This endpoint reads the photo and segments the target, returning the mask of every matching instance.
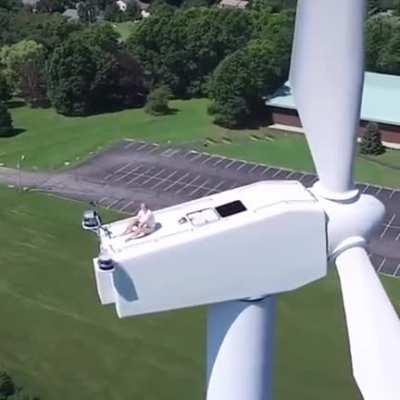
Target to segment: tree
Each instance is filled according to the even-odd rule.
[[[397,22],[396,19],[390,16],[382,15],[379,15],[368,18],[366,25],[366,68],[371,71],[384,72],[381,65],[379,65],[379,61],[381,58],[383,50],[384,51],[392,37]]]
[[[174,95],[180,97],[190,97],[205,95],[205,86],[215,68],[227,55],[246,45],[252,34],[252,22],[251,15],[248,11],[196,7],[176,11],[170,6],[161,6],[150,17],[137,24],[127,42],[128,49],[137,56],[147,72],[151,75],[153,87],[164,85],[170,87]]]
[[[378,59],[377,64],[381,72],[399,75],[400,73],[400,30],[397,30],[390,39],[386,46],[383,49]]]
[[[63,45],[56,48],[49,60],[47,71],[47,81],[49,98],[52,104],[59,113],[67,115],[85,115],[89,113],[91,108],[90,99],[90,93],[92,85],[96,75],[96,64],[92,51],[82,39],[78,37],[72,37],[66,41]]]
[[[257,115],[264,107],[263,96],[273,93],[276,89],[282,85],[287,78],[288,66],[288,61],[282,56],[279,43],[274,44],[261,40],[253,40],[244,48],[238,50],[224,59],[216,69],[209,86],[209,95],[214,100],[209,112],[215,115],[214,121],[228,127],[238,127],[246,124],[250,115]]]
[[[10,396],[14,395],[16,391],[16,388],[14,383],[10,375],[9,375],[4,371],[0,371],[0,398],[1,400],[6,399]],[[4,119],[4,109],[8,112],[3,103],[0,102],[0,136],[4,133],[3,129]],[[12,129],[10,128],[5,132],[7,133],[9,129]]]
[[[143,70],[138,62],[130,55],[119,48],[117,40],[118,36],[108,25],[96,25],[73,35],[61,46],[54,51],[48,63],[48,94],[53,105],[59,113],[67,115],[86,115],[91,113],[108,111],[114,109],[143,105],[146,90],[144,86]]]
[[[0,30],[2,22],[5,28],[0,32],[1,36],[1,43],[11,45],[24,40],[33,40],[38,43],[42,44],[45,48],[47,53],[51,53],[56,47],[64,42],[69,36],[72,33],[82,29],[82,25],[75,22],[71,22],[65,17],[56,13],[52,14],[30,13],[24,13],[22,12],[17,14],[8,16],[2,19],[2,15],[0,12]]]
[[[381,139],[381,135],[379,129],[379,125],[374,122],[369,122],[366,129],[365,133],[362,138],[360,149],[360,153],[368,155],[379,155],[385,152],[385,148],[382,144]]]
[[[155,89],[148,95],[145,111],[150,114],[155,115],[163,115],[167,114],[170,110],[168,103],[171,97],[171,93],[170,89],[166,86],[162,86]]]
[[[63,13],[66,9],[66,1],[64,0],[40,0],[36,3],[35,8],[38,12],[47,13],[52,13],[56,12]]]
[[[126,20],[126,18],[125,14],[119,7],[116,2],[112,2],[106,6],[104,13],[104,18],[106,21],[117,22],[122,22]]]
[[[10,46],[4,46],[0,52],[0,64],[3,68],[3,73],[10,88],[25,100],[30,106],[39,106],[47,104],[46,85],[44,76],[45,52],[43,45],[31,40],[24,40]]]
[[[369,15],[373,15],[378,13],[382,11],[381,5],[381,1],[379,0],[368,0],[367,4],[368,6],[368,13]]]
[[[11,97],[11,89],[3,73],[0,73],[0,101],[8,101]]]
[[[95,0],[83,0],[77,4],[77,11],[80,22],[85,23],[92,23],[96,22],[98,11],[96,5]]]
[[[393,9],[394,13],[396,16],[400,16],[400,0],[395,0],[393,5]]]
[[[23,6],[22,0],[2,0],[0,3],[0,9],[3,9],[9,11],[15,12],[21,10]]]

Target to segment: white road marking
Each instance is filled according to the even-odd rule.
[[[383,259],[379,266],[378,267],[377,272],[380,272],[386,260],[386,258],[383,258]]]
[[[272,168],[270,167],[266,167],[262,173],[262,175],[264,175]]]
[[[279,169],[270,177],[273,178],[281,172],[281,170]]]
[[[119,210],[122,212],[129,208],[129,207],[135,203],[135,201],[131,201],[129,202],[124,206]]]
[[[161,178],[156,178],[160,175],[166,170],[164,169],[161,170],[156,174],[148,178],[146,181],[142,182],[142,186],[143,185],[147,183],[153,179],[163,179]]]
[[[215,167],[227,158],[221,157],[216,161],[218,162],[213,163],[212,166]]]
[[[213,192],[217,192],[217,189],[225,183],[225,181],[220,181],[220,182],[207,192],[205,196],[207,196]]]
[[[175,149],[167,155],[165,156],[169,158],[177,154],[182,150],[180,149]]]
[[[400,262],[399,264],[396,268],[393,274],[394,276],[398,276],[397,275],[400,269]]]
[[[121,176],[116,178],[115,180],[110,183],[113,183],[118,182],[128,176],[132,173],[136,171],[143,166],[141,165],[140,165],[136,167],[132,170],[130,170],[125,174],[121,175]]]
[[[186,174],[182,176],[175,181],[165,188],[164,187],[163,191],[167,191],[171,188],[176,184],[180,182],[182,179],[186,178],[189,174],[190,173],[186,173]]]
[[[203,154],[199,153],[197,155],[189,160],[191,162],[197,160],[197,159],[202,157],[202,155]]]
[[[163,183],[168,182],[168,180],[178,173],[178,170],[173,171],[170,175],[169,174],[166,178],[162,179],[157,183],[150,188],[153,189],[154,189]]]
[[[180,193],[183,190],[188,187],[193,186],[193,183],[199,179],[200,177],[201,179],[201,175],[196,176],[192,181],[191,181],[174,193],[176,194]]]
[[[256,170],[259,166],[260,165],[255,165],[248,171],[248,175],[249,174]]]
[[[236,162],[236,160],[231,160],[231,162],[229,162],[225,167],[224,165],[224,169],[225,169],[229,168],[232,164]]]
[[[142,173],[137,174],[134,178],[127,182],[127,185],[129,185],[134,182],[138,180],[140,178],[145,176],[147,174],[144,172]]]
[[[148,143],[143,143],[143,144],[139,146],[139,147],[134,150],[136,151],[140,151],[149,145]]]
[[[393,222],[396,217],[396,213],[395,215],[394,213],[388,224],[386,225],[384,230],[380,236],[380,238],[383,238],[387,231],[390,227],[391,223]]]
[[[236,171],[240,171],[240,169],[242,169],[246,164],[247,166],[247,163],[243,163],[243,164],[239,166],[236,170]]]
[[[206,183],[211,179],[206,179],[204,182],[190,193],[189,196],[192,196],[193,195],[201,189],[205,189],[206,187],[205,188]]]

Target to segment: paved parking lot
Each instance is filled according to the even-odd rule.
[[[260,180],[271,179],[277,180],[288,179],[298,180],[306,186],[311,186],[317,179],[315,175],[243,161],[191,150],[136,141],[122,141],[112,146],[108,150],[93,157],[78,167],[70,170],[64,175],[65,179],[72,179],[80,184],[82,190],[75,193],[60,190],[55,184],[55,192],[71,197],[87,200],[92,199],[97,200],[102,206],[131,214],[136,211],[140,202],[145,200],[154,209],[201,197]],[[387,215],[379,233],[372,241],[370,247],[373,264],[380,273],[400,277],[400,191],[371,185],[357,184],[362,192],[376,196],[386,205]],[[52,181],[46,184],[51,188]]]

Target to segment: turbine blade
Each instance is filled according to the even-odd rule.
[[[363,68],[363,27],[365,11],[365,0],[298,0],[298,4],[290,79],[296,106],[305,131],[316,169],[320,179],[320,188],[327,194],[332,193],[333,198],[337,195],[354,189],[352,176],[356,134],[359,124],[364,75]]]
[[[398,376],[398,368],[400,357],[400,323],[399,318],[382,285],[373,267],[365,250],[359,246],[345,251],[337,257],[336,264],[340,279],[349,338],[353,372],[354,377],[365,400],[400,400],[400,380]]]

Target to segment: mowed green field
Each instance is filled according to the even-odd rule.
[[[40,394],[42,399],[107,400],[145,399],[150,400],[201,399],[204,391],[205,329],[205,308],[200,308],[123,320],[118,320],[112,307],[103,307],[98,303],[92,270],[91,258],[98,252],[95,239],[80,229],[80,219],[84,204],[59,200],[42,194],[19,193],[0,187],[0,241],[1,245],[0,262],[0,369],[5,368],[30,392]],[[279,297],[277,349],[275,375],[275,398],[283,400],[357,400],[357,393],[352,383],[342,309],[336,274],[332,271],[328,278],[296,292]],[[400,281],[381,277],[398,310],[400,303]],[[106,214],[106,219],[115,218],[115,214]]]
[[[14,168],[19,157],[24,154],[23,168],[53,169],[80,162],[94,152],[100,151],[114,141],[124,138],[133,138],[166,144],[167,143],[248,160],[305,171],[313,171],[313,165],[305,139],[302,135],[279,133],[267,128],[248,130],[229,130],[214,125],[211,118],[207,113],[208,100],[204,99],[186,101],[172,101],[171,106],[176,110],[172,114],[160,117],[149,116],[141,109],[137,109],[82,118],[70,118],[59,115],[52,109],[47,110],[18,107],[12,109],[15,128],[25,131],[12,138],[0,138],[0,163]],[[356,178],[361,181],[388,186],[399,187],[400,178],[400,155],[400,150],[388,150],[386,154],[368,161],[358,158],[356,166]],[[223,137],[228,137],[233,143],[220,143],[203,146],[207,138],[213,138],[220,142]],[[252,136],[264,137],[269,134],[269,140],[252,141]],[[379,165],[375,161],[386,163],[395,168]]]

